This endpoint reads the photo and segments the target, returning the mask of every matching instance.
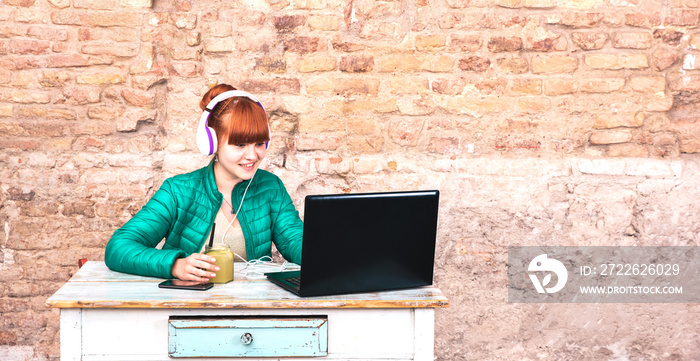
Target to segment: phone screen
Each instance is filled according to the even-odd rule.
[[[170,279],[172,280],[167,280],[159,284],[159,288],[171,288],[176,289],[197,290],[205,290],[209,289],[214,286],[211,282],[207,282],[185,281],[177,279]]]

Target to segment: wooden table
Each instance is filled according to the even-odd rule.
[[[243,276],[237,271],[233,282],[215,286],[207,291],[196,291],[161,289],[157,286],[162,279],[130,275],[111,271],[101,262],[87,262],[68,282],[46,301],[46,307],[60,308],[61,360],[172,360],[177,357],[198,356],[197,360],[221,360],[222,355],[251,358],[296,356],[294,360],[433,360],[434,322],[434,308],[449,306],[449,302],[438,288],[430,286],[406,290],[308,298],[300,298],[259,277]],[[241,270],[242,264],[236,263],[235,270]]]

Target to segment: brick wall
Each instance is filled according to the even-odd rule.
[[[452,301],[450,308],[437,311],[435,353],[439,360],[504,359],[697,359],[697,310],[691,305],[523,305],[506,303],[507,245],[695,245],[700,238],[700,120],[700,74],[695,69],[700,43],[700,3],[693,0],[396,0],[251,0],[247,1],[83,0],[3,0],[0,13],[0,212],[4,232],[0,239],[0,360],[56,360],[59,354],[58,311],[43,308],[43,302],[75,272],[78,258],[101,260],[108,237],[145,203],[166,177],[199,167],[208,161],[195,152],[193,132],[200,115],[197,104],[208,86],[225,81],[259,96],[269,111],[274,137],[265,167],[282,177],[299,208],[305,194],[440,188],[441,208],[435,282]]]

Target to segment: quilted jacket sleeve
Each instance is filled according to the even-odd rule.
[[[177,258],[185,256],[185,252],[177,249],[156,249],[155,247],[163,238],[167,236],[176,217],[175,213],[177,208],[176,201],[173,195],[171,182],[167,179],[161,187],[140,211],[136,215],[113,234],[105,250],[105,263],[111,269],[119,272],[164,278],[172,278],[171,271],[172,265]]]
[[[272,209],[273,216],[272,229],[273,240],[277,248],[285,259],[294,263],[301,264],[303,232],[303,223],[288,193],[281,180],[277,178],[279,192],[277,202],[273,203],[275,208]]]

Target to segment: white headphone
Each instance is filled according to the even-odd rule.
[[[205,155],[212,155],[217,151],[218,147],[217,137],[214,129],[208,126],[208,117],[218,103],[227,99],[235,97],[245,97],[257,103],[263,110],[265,113],[265,110],[261,102],[251,94],[240,90],[231,90],[222,93],[213,98],[208,104],[203,112],[197,129],[196,138],[196,143],[200,152]],[[269,121],[266,120],[269,135],[271,136],[269,125]],[[269,140],[266,144],[266,148],[269,148]]]

